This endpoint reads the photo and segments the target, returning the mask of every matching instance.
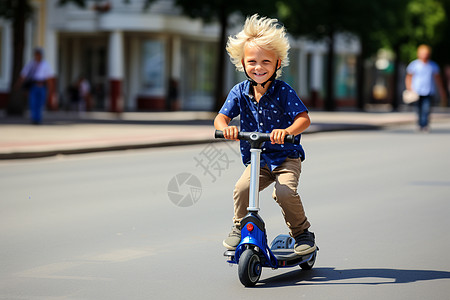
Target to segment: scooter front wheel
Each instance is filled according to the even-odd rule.
[[[300,265],[301,269],[306,270],[311,270],[315,263],[317,255],[317,251],[315,251],[309,260],[301,264]]]
[[[238,271],[239,278],[242,284],[247,287],[251,287],[255,285],[258,281],[262,272],[262,267],[260,258],[258,254],[252,249],[246,249],[239,258]]]

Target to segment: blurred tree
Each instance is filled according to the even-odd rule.
[[[177,0],[174,2],[183,9],[183,13],[193,18],[200,18],[207,22],[214,21],[218,21],[220,25],[220,33],[217,57],[217,68],[215,90],[215,97],[214,110],[217,111],[221,108],[224,100],[225,62],[225,50],[227,37],[226,32],[228,25],[229,16],[233,13],[240,12],[245,15],[252,15],[256,13],[266,16],[273,16],[276,11],[275,1],[265,0],[256,2],[251,0],[193,0],[189,1]]]
[[[411,0],[379,0],[373,1],[356,3],[356,6],[359,11],[357,20],[361,23],[353,25],[353,32],[359,37],[361,45],[361,52],[358,59],[357,96],[357,106],[359,110],[364,110],[366,99],[371,96],[364,94],[365,71],[364,66],[365,60],[375,54],[377,50],[387,45],[384,36],[397,29],[399,20],[404,18],[406,4]]]
[[[325,88],[326,92],[324,107],[326,111],[332,111],[336,109],[333,87],[334,77],[334,60],[335,52],[334,48],[335,40],[335,34],[339,32],[352,32],[355,25],[360,26],[357,18],[358,12],[355,8],[355,2],[351,0],[283,0],[278,2],[278,10],[280,18],[287,28],[290,34],[298,36],[306,36],[313,39],[325,39],[328,44],[328,53],[326,63],[326,84]],[[357,1],[361,3],[366,1]]]
[[[441,3],[446,15],[445,20],[441,25],[439,30],[441,35],[440,41],[432,45],[433,47],[433,59],[437,61],[441,66],[445,66],[441,70],[441,74],[444,81],[444,86],[446,86],[447,94],[447,99],[450,99],[450,86],[448,86],[450,80],[448,70],[446,73],[446,68],[450,68],[450,41],[448,38],[450,35],[450,0],[440,0]],[[450,102],[449,100],[446,105],[449,106]]]
[[[334,36],[337,32],[354,34],[359,37],[361,45],[361,52],[358,60],[357,73],[357,104],[359,109],[363,110],[365,94],[363,94],[364,74],[363,62],[382,46],[390,48],[396,53],[397,60],[395,61],[394,74],[395,79],[394,88],[398,90],[398,68],[400,60],[413,57],[418,44],[425,42],[432,44],[441,38],[443,34],[438,31],[445,18],[445,13],[440,2],[448,3],[450,0],[388,0],[366,1],[342,0],[279,0],[278,5],[281,20],[287,25],[289,32],[295,35],[303,35],[317,39],[326,39],[328,43],[328,51],[325,110],[335,110],[335,101],[333,93],[334,69]],[[394,90],[393,109],[398,107],[398,91]]]
[[[357,107],[360,111],[364,111],[366,100],[370,96],[365,93],[365,76],[366,72],[365,67],[365,61],[375,53],[381,47],[381,43],[376,33],[377,31],[382,30],[382,28],[387,21],[383,20],[387,17],[384,2],[388,2],[388,0],[380,0],[378,1],[374,1],[360,2],[364,7],[359,11],[358,16],[359,16],[358,20],[362,24],[356,24],[353,26],[354,32],[360,40],[360,53],[357,60]]]
[[[357,105],[358,109],[363,110],[366,96],[364,93],[364,61],[378,50],[382,44],[380,33],[385,29],[391,15],[387,12],[391,11],[398,12],[398,9],[392,10],[392,6],[409,0],[388,0],[366,1],[342,0],[305,0],[301,1],[293,0],[284,0],[279,2],[278,7],[282,21],[287,25],[289,32],[295,35],[303,35],[315,39],[325,39],[328,43],[328,49],[326,75],[326,85],[325,110],[335,110],[336,107],[333,88],[334,76],[334,58],[335,54],[334,43],[335,33],[350,33],[357,36],[360,40],[361,49],[357,61]]]
[[[450,0],[439,0],[441,4],[445,14],[445,18],[443,22],[439,26],[438,30],[436,30],[440,32],[440,40],[432,45],[434,49],[433,50],[433,57],[437,62],[441,64],[450,65],[450,41],[448,37],[450,37]]]

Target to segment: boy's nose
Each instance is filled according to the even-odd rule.
[[[256,64],[255,66],[255,70],[259,70],[263,68],[262,67],[260,64]]]

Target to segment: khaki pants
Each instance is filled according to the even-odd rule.
[[[300,234],[310,227],[310,223],[307,220],[299,194],[297,192],[297,188],[301,171],[301,162],[300,158],[294,159],[288,157],[284,163],[271,171],[267,166],[260,169],[260,191],[268,187],[271,183],[275,182],[273,197],[280,206],[286,223],[290,231],[291,236],[295,237]],[[233,221],[235,225],[239,226],[242,219],[248,212],[247,210],[249,203],[250,168],[249,164],[236,184],[233,195],[234,201],[234,216]]]

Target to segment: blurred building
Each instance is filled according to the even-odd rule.
[[[145,0],[123,0],[87,1],[87,7],[83,9],[72,4],[57,6],[58,0],[30,0],[36,9],[33,18],[28,22],[24,63],[30,59],[33,47],[42,46],[45,50],[45,58],[56,71],[59,107],[63,107],[67,102],[67,88],[81,75],[88,79],[92,88],[93,110],[123,111],[162,110],[168,109],[167,101],[170,89],[175,89],[178,100],[177,108],[184,110],[209,110],[213,108],[214,83],[219,26],[216,22],[210,24],[183,16],[172,0],[156,0],[147,11],[143,9]],[[291,64],[284,72],[283,79],[293,86],[308,105],[322,107],[322,98],[325,93],[326,44],[302,39],[293,39],[290,55]],[[354,106],[356,85],[356,56],[359,50],[358,40],[339,35],[336,42],[335,91],[338,106]],[[9,87],[12,51],[11,46],[12,31],[10,22],[0,19],[0,94],[6,95]],[[242,74],[235,71],[232,63],[227,63],[226,80],[224,94],[236,83],[244,78]],[[229,34],[236,33],[239,28],[230,29]]]

